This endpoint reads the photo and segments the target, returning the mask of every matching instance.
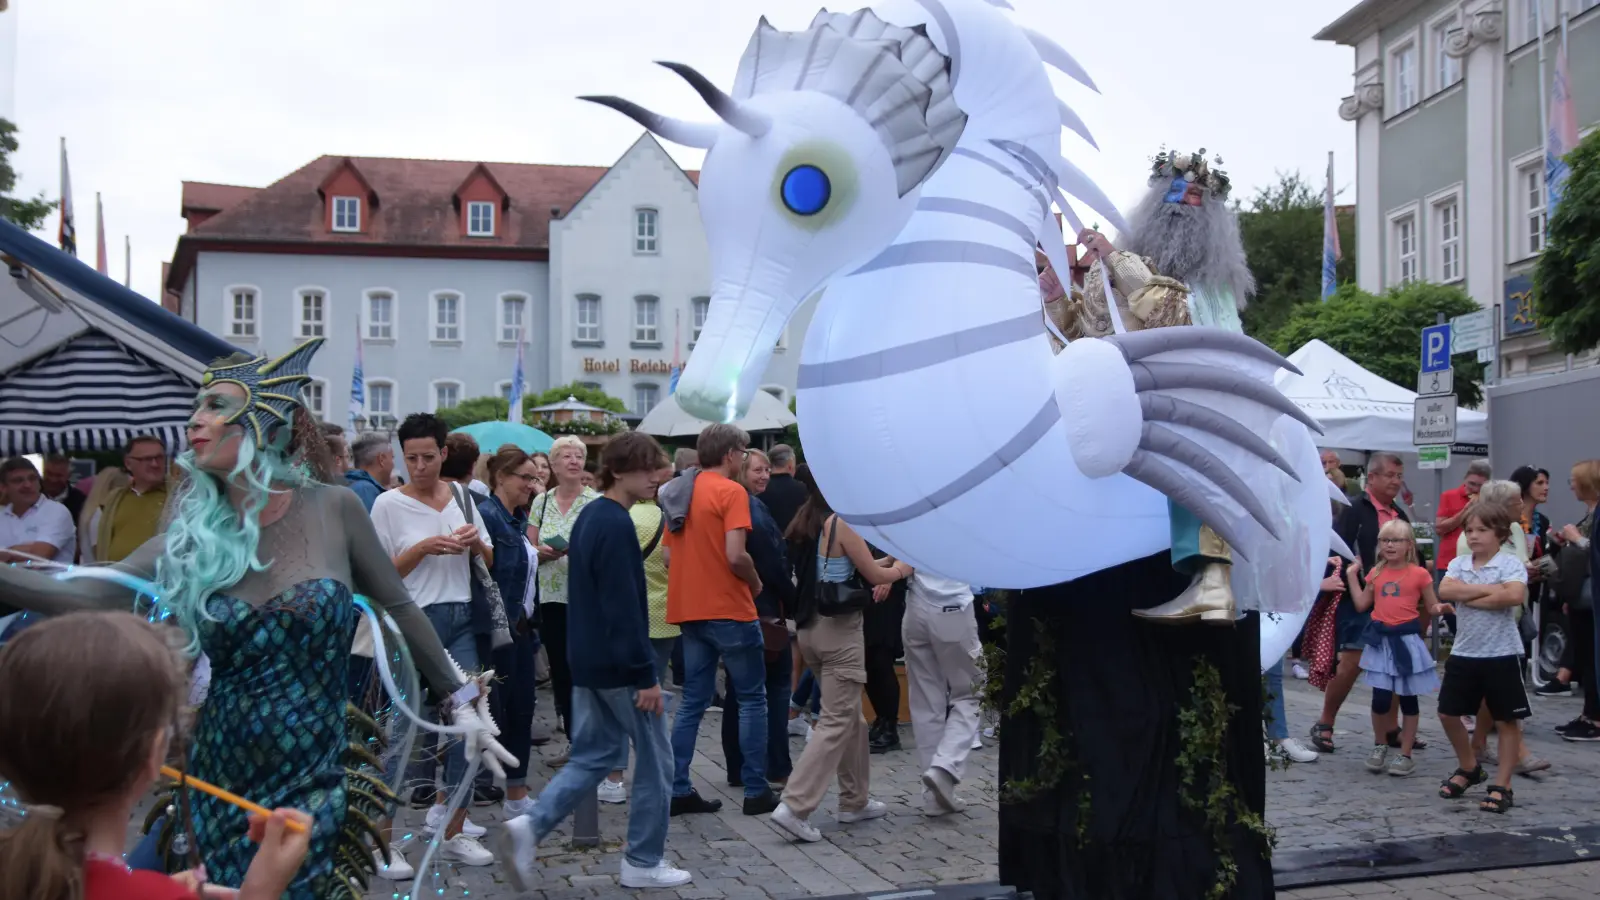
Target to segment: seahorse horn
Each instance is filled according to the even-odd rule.
[[[686,80],[724,122],[751,137],[758,138],[766,134],[773,125],[770,117],[743,105],[714,85],[710,80],[693,68],[685,64],[658,60],[659,65],[667,68]]]
[[[624,114],[651,132],[673,143],[703,149],[710,149],[715,142],[716,127],[710,124],[694,122],[663,116],[622,98],[611,96],[585,95],[577,99],[611,108]]]

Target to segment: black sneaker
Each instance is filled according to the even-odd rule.
[[[417,788],[412,791],[409,801],[409,805],[414,809],[427,809],[433,807],[436,794],[435,788]]]
[[[1554,731],[1559,734],[1564,734],[1569,730],[1576,726],[1584,723],[1584,719],[1581,715],[1566,723],[1554,727]]]
[[[747,816],[763,815],[774,811],[780,803],[778,795],[769,789],[762,795],[755,797],[746,797],[743,801],[743,814]]]
[[[1536,696],[1545,697],[1570,696],[1571,692],[1571,684],[1560,682],[1557,678],[1536,687],[1534,692]]]
[[[506,791],[495,784],[474,784],[473,799],[473,804],[477,806],[491,805],[503,801]]]
[[[692,790],[687,795],[673,796],[670,803],[669,816],[719,812],[723,805],[721,800],[707,800],[700,796],[697,791]]]
[[[869,753],[876,754],[897,751],[901,749],[897,723],[890,721],[885,721],[876,739],[869,738]]]
[[[1386,738],[1388,747],[1395,749],[1401,749],[1401,732],[1398,728],[1387,733]],[[1413,745],[1413,750],[1422,750],[1427,749],[1428,745],[1419,734],[1414,738]]]
[[[1591,722],[1584,720],[1575,724],[1562,734],[1564,740],[1572,742],[1600,742],[1600,727]]]

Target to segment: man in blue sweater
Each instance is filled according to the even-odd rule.
[[[506,822],[505,841],[512,879],[521,891],[534,887],[537,846],[616,767],[630,739],[637,757],[627,841],[621,866],[621,885],[626,888],[672,887],[689,882],[693,875],[664,861],[673,766],[662,692],[655,675],[655,656],[650,640],[642,549],[628,507],[653,495],[655,473],[666,465],[665,455],[653,437],[628,431],[611,441],[602,452],[598,486],[605,493],[582,510],[569,538],[567,637],[573,687],[569,761],[538,796],[532,811]]]

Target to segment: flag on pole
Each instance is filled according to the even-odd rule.
[[[1548,132],[1546,138],[1546,191],[1549,216],[1553,217],[1564,191],[1570,168],[1564,157],[1578,144],[1578,130],[1569,76],[1566,44],[1564,40],[1557,52],[1548,117]]]
[[[361,334],[360,329],[360,316],[358,312],[358,326],[355,332],[357,346],[353,371],[349,404],[349,415],[352,431],[359,431],[355,422],[364,415],[365,396]]]
[[[675,311],[675,333],[673,362],[669,371],[669,395],[674,394],[678,384],[682,369],[680,354],[681,340],[681,311]]]
[[[1334,180],[1334,155],[1330,151],[1328,165],[1324,208],[1324,236],[1322,256],[1322,274],[1321,297],[1325,300],[1336,291],[1336,264],[1342,257],[1336,218]]]
[[[523,423],[522,408],[526,385],[524,367],[526,335],[527,326],[525,321],[519,333],[513,378],[510,388],[507,422],[518,423]]]
[[[58,244],[63,251],[71,255],[76,255],[76,234],[65,138],[61,137],[60,177],[61,181],[59,210],[60,214],[60,223],[58,233]]]
[[[96,236],[97,240],[96,261],[96,270],[103,275],[109,275],[103,212],[100,193],[96,191]]]
[[[131,237],[125,234],[125,287],[131,288]]]

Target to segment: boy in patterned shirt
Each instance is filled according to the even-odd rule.
[[[1514,556],[1500,548],[1510,534],[1510,519],[1504,510],[1479,503],[1468,513],[1464,528],[1469,553],[1451,560],[1438,592],[1441,600],[1454,604],[1459,629],[1446,666],[1438,704],[1440,721],[1456,752],[1460,767],[1440,785],[1440,795],[1448,800],[1461,797],[1467,789],[1488,779],[1471,747],[1469,735],[1460,717],[1477,713],[1480,703],[1486,702],[1498,736],[1499,752],[1498,780],[1487,787],[1480,809],[1501,814],[1514,804],[1510,784],[1520,753],[1520,720],[1531,715],[1521,673],[1522,645],[1514,614],[1527,597],[1527,568]]]

